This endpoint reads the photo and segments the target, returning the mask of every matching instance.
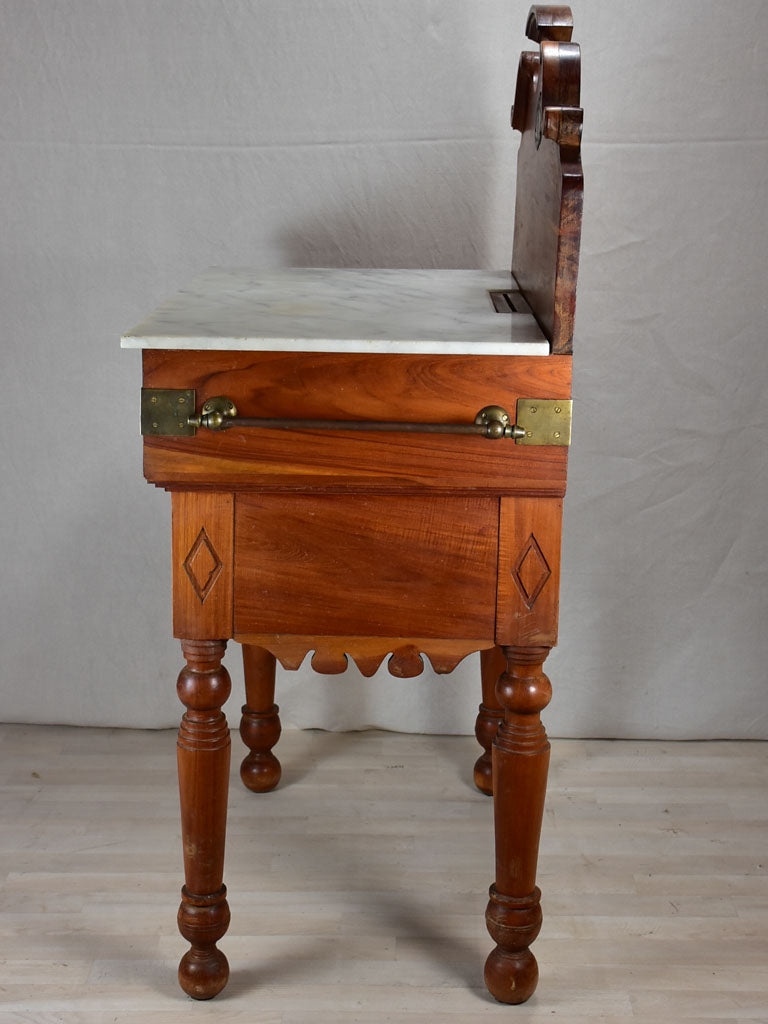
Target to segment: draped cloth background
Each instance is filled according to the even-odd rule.
[[[179,721],[174,681],[182,660],[170,626],[170,501],[142,481],[138,425],[139,356],[118,349],[118,335],[194,274],[211,265],[425,266],[502,268],[510,265],[516,138],[507,126],[527,4],[500,0],[3,0],[0,12],[3,387],[0,660],[0,717],[7,721],[166,727]],[[586,200],[575,353],[575,415],[565,533],[560,645],[547,662],[556,693],[546,722],[554,736],[763,737],[768,736],[767,317],[768,20],[762,0],[684,3],[585,0],[575,4],[576,40],[583,44]],[[287,726],[470,732],[479,698],[479,663],[471,657],[451,677],[362,679],[354,668],[339,677],[280,673],[278,698]],[[228,659],[235,683],[229,718],[236,723],[241,699],[239,653],[233,644]]]

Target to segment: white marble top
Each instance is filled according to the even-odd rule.
[[[496,313],[488,293],[492,290],[510,290],[514,284],[508,272],[458,270],[418,270],[310,269],[289,268],[278,270],[208,269],[121,338],[124,348],[288,351],[549,355],[549,345],[531,313]]]

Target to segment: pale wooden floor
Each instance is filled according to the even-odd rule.
[[[621,1022],[768,1021],[768,744],[555,741],[540,866],[545,923],[535,947],[541,970],[540,989],[525,1007],[502,1007],[486,996],[481,969],[490,945],[483,918],[492,862],[491,804],[470,786],[474,739],[386,734],[285,733],[279,745],[285,780],[277,792],[259,797],[243,791],[235,772],[242,748],[235,735],[226,876],[233,913],[231,929],[222,944],[233,969],[228,990],[211,1003],[195,1004],[176,987],[176,962],[185,947],[175,928],[180,869],[173,733],[0,726],[2,821],[0,840],[0,1022],[173,1024],[191,1020],[268,1024],[382,1024],[386,1022]]]

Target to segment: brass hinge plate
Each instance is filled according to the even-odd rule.
[[[146,436],[195,436],[196,428],[187,421],[195,413],[196,394],[195,390],[156,389],[141,388],[141,435]]]
[[[519,445],[562,446],[570,446],[571,440],[572,400],[546,400],[531,398],[522,398],[517,401],[516,412],[516,425],[522,428],[525,432],[524,436],[516,439],[515,443]]]

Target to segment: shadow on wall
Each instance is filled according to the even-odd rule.
[[[516,146],[508,135],[502,143],[482,128],[497,116],[504,120],[506,97],[492,97],[493,109],[489,112],[488,80],[481,67],[468,65],[465,51],[454,55],[472,99],[464,95],[464,107],[477,109],[477,122],[462,137],[428,138],[435,130],[426,123],[414,138],[340,146],[333,181],[328,186],[327,151],[322,153],[316,173],[323,179],[315,213],[304,196],[298,202],[304,214],[276,235],[276,246],[288,266],[412,268],[481,268],[490,266],[489,226],[500,218],[495,206],[498,179],[508,181],[507,209],[502,212],[510,223],[508,251],[503,260],[507,266],[511,255],[511,234]],[[286,707],[287,718],[310,719],[302,724],[349,728],[350,704],[355,707],[357,727],[381,720],[381,692],[391,692],[405,684],[388,676],[387,658],[373,678],[365,680],[351,662],[342,680],[333,677],[312,682],[312,712],[306,705],[298,714]],[[421,689],[426,708],[444,705],[447,680],[436,675],[425,656],[423,674],[404,685]],[[471,732],[475,713],[447,724],[444,716],[432,725],[443,731]],[[476,684],[478,701],[480,696],[480,675],[476,656],[461,663],[456,672]],[[307,658],[295,678],[298,684],[314,676]],[[472,32],[472,18],[467,18],[466,31]],[[414,97],[414,111],[418,111],[418,97]]]
[[[459,0],[392,0],[389,4],[332,3],[293,3],[145,4],[139,19],[133,5],[13,5],[16,46],[8,35],[15,101],[9,108],[8,209],[6,322],[14,324],[6,350],[11,397],[23,395],[30,372],[47,391],[44,417],[15,417],[5,465],[6,491],[26,498],[6,503],[6,612],[0,633],[0,660],[5,718],[107,725],[168,725],[179,720],[173,682],[181,664],[178,645],[170,642],[167,497],[141,484],[136,406],[139,356],[116,351],[116,336],[206,265],[481,266],[489,264],[487,242],[494,219],[494,181],[510,180],[513,158],[505,128],[509,97],[498,87],[497,0],[479,6]],[[86,380],[100,430],[83,430],[58,383]],[[511,10],[503,20],[514,34]]]
[[[300,215],[284,229],[278,229],[273,242],[288,266],[414,268],[489,268],[489,241],[492,226],[500,219],[509,223],[509,252],[511,256],[511,232],[516,148],[510,135],[502,134],[509,97],[491,95],[487,72],[469,46],[459,51],[441,50],[443,62],[461,69],[461,108],[454,123],[448,109],[441,125],[435,127],[434,99],[431,111],[425,102],[422,121],[419,117],[419,95],[413,95],[413,112],[407,132],[393,137],[385,125],[372,126],[368,140],[346,143],[320,143],[305,148],[301,158],[317,165],[304,171],[303,179],[312,182],[317,198],[314,210],[311,197],[297,196],[295,205]],[[477,22],[467,12],[464,33],[455,32],[456,39],[469,39]],[[499,180],[508,183],[503,211],[496,210]]]
[[[481,268],[489,265],[486,225],[493,182],[494,161],[498,159],[498,147],[492,140],[479,138],[471,140],[372,144],[350,147],[349,160],[345,160],[336,196],[324,195],[321,207],[279,233],[276,243],[285,263],[291,266],[413,268]]]

